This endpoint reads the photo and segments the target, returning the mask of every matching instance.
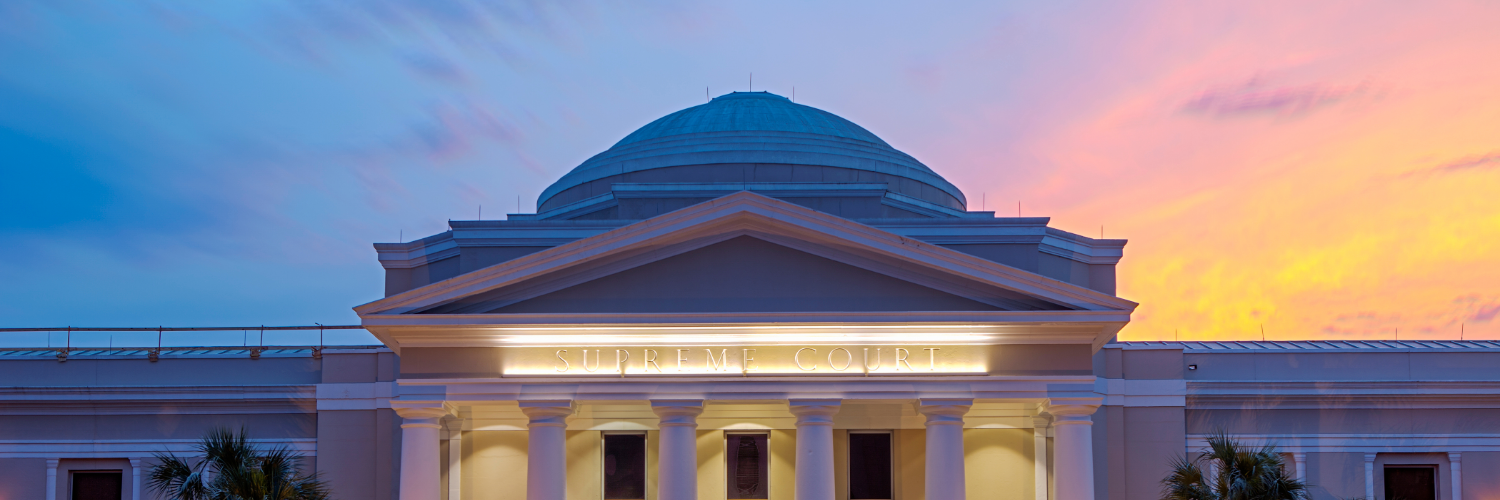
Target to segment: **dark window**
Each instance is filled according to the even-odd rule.
[[[727,439],[727,499],[768,499],[769,453],[766,434],[728,434]]]
[[[122,472],[73,472],[72,477],[71,500],[122,500]]]
[[[1387,466],[1384,470],[1385,500],[1436,500],[1435,466]]]
[[[608,500],[644,500],[646,488],[646,446],[645,435],[637,434],[605,434],[604,439],[604,498]]]
[[[892,466],[891,433],[869,433],[851,432],[849,436],[849,499],[854,500],[892,500]]]

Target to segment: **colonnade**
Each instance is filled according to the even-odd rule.
[[[917,402],[917,411],[926,418],[925,500],[965,500],[963,418],[973,404],[969,399],[924,399]],[[703,412],[703,400],[654,400],[649,403],[659,419],[658,500],[697,500],[697,417]],[[795,500],[835,500],[833,418],[841,406],[841,400],[790,400],[789,409],[796,418]],[[573,401],[521,401],[521,410],[528,418],[527,500],[566,500],[566,465],[565,436],[566,418],[574,412]],[[1047,405],[1054,429],[1054,479],[1056,500],[1093,500],[1094,494],[1091,418],[1095,405]],[[403,418],[399,500],[436,500],[440,499],[439,420],[449,412],[443,407],[397,407],[396,412]]]

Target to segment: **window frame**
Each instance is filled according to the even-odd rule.
[[[621,435],[636,436],[641,436],[643,447],[642,459],[643,465],[642,485],[643,499],[651,497],[649,489],[651,479],[650,456],[650,439],[646,430],[627,430],[625,431],[601,431],[599,439],[599,447],[600,459],[598,472],[600,481],[600,500],[607,500],[607,481],[605,469],[606,453],[605,443],[607,436],[617,436]]]
[[[746,435],[757,436],[765,436],[766,444],[766,451],[764,458],[766,465],[766,488],[767,498],[770,498],[775,485],[771,466],[772,454],[772,438],[770,430],[752,429],[744,430],[724,430],[721,444],[724,451],[724,465],[723,470],[725,474],[723,486],[726,500],[744,500],[742,499],[729,499],[730,483],[733,477],[730,470],[730,462],[729,455],[731,451],[728,444],[731,436],[742,436]]]
[[[1433,492],[1432,490],[1432,497],[1436,500],[1441,500],[1443,491],[1441,480],[1442,477],[1440,464],[1412,463],[1387,463],[1382,465],[1381,470],[1380,477],[1382,481],[1382,488],[1377,492],[1379,497],[1386,498],[1390,497],[1386,493],[1390,490],[1391,486],[1387,476],[1390,469],[1422,469],[1431,472]]]
[[[853,499],[852,495],[853,485],[853,475],[854,469],[852,436],[856,434],[882,434],[888,436],[889,460],[888,470],[889,474],[889,489],[892,497],[896,497],[896,480],[897,471],[895,466],[897,461],[895,430],[891,429],[884,430],[876,429],[852,429],[847,431],[851,439],[846,439],[846,444],[844,452],[846,466],[844,470],[846,490],[843,500],[895,500],[893,499]]]
[[[120,490],[119,494],[122,499],[129,498],[129,494],[126,490],[126,474],[124,469],[69,469],[67,476],[67,496],[68,500],[73,500],[78,494],[76,481],[79,474],[112,474],[120,476]]]

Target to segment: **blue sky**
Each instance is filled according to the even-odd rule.
[[[1186,210],[1205,199],[1238,199],[1247,185],[1274,191],[1290,179],[1337,177],[1346,168],[1335,152],[1364,151],[1388,162],[1370,171],[1388,177],[1492,155],[1496,105],[1482,96],[1500,77],[1453,54],[1483,54],[1498,44],[1475,20],[1494,14],[1494,6],[1455,4],[1413,12],[1394,4],[1336,3],[1300,10],[1293,4],[1234,9],[1165,2],[1120,6],[1068,2],[923,4],[908,2],[438,2],[414,0],[257,2],[89,2],[17,0],[0,4],[0,276],[0,324],[7,326],[175,326],[356,323],[351,307],[380,297],[383,276],[370,244],[438,233],[449,219],[495,218],[520,206],[530,213],[540,190],[577,164],[654,118],[733,90],[771,90],[849,118],[928,164],[992,210],[1023,200],[1030,215],[1053,215],[1056,227],[1134,240],[1122,271],[1122,294],[1147,304],[1138,316],[1154,336],[1181,324],[1205,336],[1230,336],[1273,313],[1287,319],[1286,331],[1364,335],[1416,317],[1432,328],[1491,322],[1500,300],[1489,274],[1435,283],[1420,279],[1500,254],[1500,247],[1476,242],[1444,254],[1396,256],[1415,264],[1375,273],[1372,295],[1351,303],[1307,302],[1342,289],[1257,279],[1303,265],[1283,256],[1313,250],[1283,246],[1248,251],[1235,234],[1215,231],[1193,213],[1227,213],[1237,230],[1265,240],[1318,240],[1283,231],[1299,214],[1224,207]],[[1412,141],[1395,154],[1366,146],[1407,127],[1429,128],[1436,118],[1412,119],[1415,108],[1443,110],[1451,134]],[[1498,206],[1461,193],[1469,226],[1485,227]],[[1359,316],[1412,300],[1433,302],[1425,316]],[[1498,161],[1461,171],[1463,185],[1495,185]],[[1358,231],[1316,243],[1317,248],[1383,244]],[[1435,186],[1404,203],[1450,203]],[[1255,300],[1205,304],[1197,298],[1245,292]],[[1295,205],[1325,211],[1325,222],[1361,219],[1360,213]],[[1309,130],[1348,132],[1309,144]],[[1201,270],[1236,268],[1251,262],[1242,274],[1214,275]]]
[[[494,3],[393,1],[386,2],[146,3],[11,3],[0,40],[0,153],[11,181],[4,183],[5,276],[25,287],[7,287],[0,315],[9,326],[354,322],[350,307],[379,297],[382,276],[369,243],[440,233],[448,218],[472,218],[485,203],[491,216],[533,208],[537,193],[567,170],[650,119],[701,102],[704,94],[746,89],[756,69],[760,88],[789,94],[801,76],[800,98],[827,101],[844,80],[890,79],[890,70],[859,71],[882,51],[913,62],[926,59],[880,31],[910,29],[899,12],[844,18],[853,2],[810,11],[789,3],[740,13],[726,4]],[[820,28],[821,24],[870,23],[862,29],[833,31]],[[866,88],[863,99],[900,100]],[[798,53],[804,49],[826,51],[820,58]]]

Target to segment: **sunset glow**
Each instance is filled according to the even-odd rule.
[[[204,4],[62,4],[21,1],[0,6],[0,148],[8,181],[0,183],[1,276],[12,285],[0,293],[0,322],[6,326],[356,323],[350,307],[379,298],[382,272],[369,243],[408,241],[447,230],[446,222],[532,211],[543,187],[647,121],[735,89],[769,90],[855,121],[927,165],[967,193],[970,209],[1052,218],[1052,226],[1086,236],[1129,239],[1118,273],[1119,295],[1141,304],[1120,339],[1500,339],[1500,8],[1496,2],[1088,3],[943,6],[855,3],[520,4],[395,2],[318,8],[295,2],[216,7]]]

